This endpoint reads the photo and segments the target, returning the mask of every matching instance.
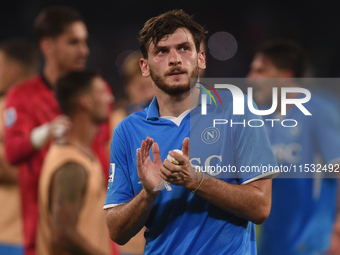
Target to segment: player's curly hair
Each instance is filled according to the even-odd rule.
[[[139,34],[139,46],[144,58],[147,59],[148,55],[148,47],[152,41],[156,46],[160,40],[165,36],[173,33],[179,28],[185,28],[189,30],[193,37],[197,53],[200,49],[201,42],[205,39],[205,35],[207,32],[204,27],[194,21],[193,18],[186,13],[182,10],[172,10],[155,17],[148,20]]]

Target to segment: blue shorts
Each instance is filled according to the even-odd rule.
[[[14,245],[8,244],[0,243],[0,254],[3,255],[22,255],[24,254],[24,250],[22,246],[18,245]]]

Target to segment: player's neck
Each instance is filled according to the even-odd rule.
[[[98,129],[98,125],[95,124],[89,117],[82,114],[77,114],[77,115],[72,118],[71,117],[72,123],[72,129],[70,133],[68,141],[75,143],[79,145],[87,148],[91,148],[91,145],[94,138],[96,134]]]
[[[165,116],[170,116],[177,117],[183,113],[183,112],[193,108],[193,103],[197,106],[198,98],[198,96],[190,94],[192,90],[182,94],[181,95],[171,96],[165,93],[159,89],[155,87],[155,92],[159,108],[159,113],[160,117]],[[195,98],[195,100],[197,96],[197,101],[197,102],[193,102],[194,101],[193,98]]]
[[[7,87],[6,93],[8,89],[14,87],[18,85],[19,84],[20,84],[35,74],[33,73],[31,74],[22,74],[17,77],[15,78],[17,78],[15,82],[13,82],[13,84],[8,88]]]
[[[43,73],[45,78],[52,87],[53,87],[56,85],[57,81],[61,76],[63,73],[54,63],[50,62],[46,62]]]

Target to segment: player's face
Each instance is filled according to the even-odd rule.
[[[108,112],[109,106],[112,102],[113,98],[106,88],[106,84],[104,80],[100,77],[95,77],[92,83],[91,97],[93,102],[92,113],[92,115],[93,121],[98,124],[102,123],[108,119]]]
[[[66,27],[64,32],[53,40],[52,47],[52,57],[59,69],[63,72],[82,70],[85,67],[87,58],[89,51],[87,44],[87,40],[88,36],[87,29],[83,22],[78,21],[73,23]]]
[[[271,102],[272,98],[272,89],[274,86],[278,86],[274,79],[268,79],[271,78],[283,78],[283,70],[279,69],[274,65],[270,59],[262,54],[256,54],[252,62],[250,67],[250,71],[247,77],[251,79],[251,84],[253,87],[254,99],[257,104],[261,105],[266,104]]]
[[[148,60],[141,60],[142,71],[144,76],[148,76],[150,75],[155,84],[164,92],[170,95],[179,95],[190,90],[190,78],[198,78],[199,69],[205,69],[205,57],[203,51],[197,53],[192,35],[186,28],[178,28],[175,32],[162,38],[157,45],[150,43],[148,51]]]
[[[9,87],[15,83],[18,78],[18,72],[17,72],[19,67],[17,63],[14,61],[9,59],[3,51],[0,51],[0,92],[2,93],[6,92]]]

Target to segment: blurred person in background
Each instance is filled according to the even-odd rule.
[[[42,164],[50,143],[54,138],[67,134],[72,126],[67,116],[62,115],[54,94],[54,87],[59,77],[70,71],[84,70],[89,50],[87,44],[88,32],[83,19],[77,10],[64,6],[54,6],[44,9],[34,21],[34,31],[37,43],[45,62],[43,72],[10,90],[6,102],[5,119],[5,154],[10,163],[19,165],[19,183],[21,194],[24,225],[24,247],[26,255],[35,255],[36,232],[38,217],[38,203],[37,194],[38,182]],[[107,177],[109,165],[107,147],[110,136],[108,121],[101,125],[93,143],[93,147],[102,164]],[[104,186],[108,182],[103,181]]]
[[[101,206],[105,199],[106,189],[103,185],[104,177],[101,165],[93,151],[91,145],[100,124],[107,121],[108,115],[107,109],[112,100],[112,96],[107,93],[105,80],[97,73],[89,70],[74,72],[70,72],[58,81],[56,87],[56,96],[61,109],[71,120],[72,127],[64,141],[56,141],[50,146],[43,165],[39,181],[38,199],[39,203],[39,220],[37,238],[37,254],[42,255],[83,254],[94,255],[111,254],[110,241],[105,219],[105,214]]]
[[[11,254],[16,255],[23,254],[23,242],[22,219],[19,188],[18,183],[18,169],[10,165],[5,158],[4,152],[3,135],[3,119],[1,116],[0,121],[0,203],[1,207],[0,212],[0,254]],[[3,117],[7,90],[18,83],[23,81],[34,75],[37,70],[37,64],[38,60],[34,45],[32,42],[22,38],[15,38],[0,42],[0,115]]]
[[[122,77],[125,83],[124,90],[127,97],[117,102],[115,105],[116,106],[111,119],[112,127],[114,127],[123,119],[132,113],[142,110],[149,105],[155,94],[150,77],[143,77],[139,64],[140,59],[142,58],[142,54],[138,51],[134,51],[127,56],[123,63],[122,68]]]
[[[277,119],[281,121],[285,119],[295,119],[299,124],[295,127],[284,127],[279,124],[274,125],[270,122],[266,122],[269,136],[275,157],[279,166],[314,164],[320,163],[324,165],[340,162],[340,121],[335,106],[313,93],[311,99],[303,105],[313,116],[306,116],[294,105],[288,105],[286,117],[280,114],[281,106],[281,87],[300,87],[296,79],[303,77],[306,64],[306,58],[302,49],[294,43],[289,41],[269,41],[262,44],[258,49],[251,64],[249,77],[254,90],[254,101],[265,109],[269,109],[272,102],[272,90],[274,86],[278,88],[278,106],[276,112],[266,117],[270,119]],[[277,178],[273,180],[272,195],[272,207],[270,215],[262,226],[262,233],[259,246],[259,254],[264,255],[323,254],[328,250],[329,254],[340,254],[340,218],[337,206],[337,195],[338,183],[336,179],[324,178],[315,175],[315,178],[297,178],[283,179]],[[289,93],[287,98],[301,98],[301,93]],[[258,78],[280,78],[271,83],[269,79],[255,79]]]

